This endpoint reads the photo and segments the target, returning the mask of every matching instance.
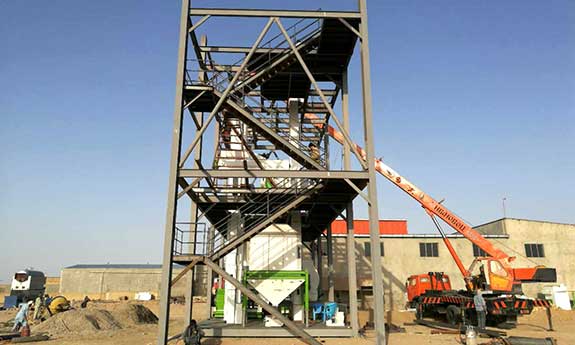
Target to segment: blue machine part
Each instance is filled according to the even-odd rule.
[[[324,303],[312,303],[312,320],[316,320],[318,315],[321,316],[321,320],[324,321],[334,318],[337,311],[337,303],[333,302],[328,302]]]
[[[4,302],[3,307],[6,309],[17,307],[18,303],[18,296],[5,296],[4,298]]]

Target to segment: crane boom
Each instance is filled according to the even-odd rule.
[[[516,259],[497,248],[463,220],[429,195],[417,187],[379,159],[375,159],[374,164],[377,171],[382,175],[417,201],[431,217],[442,236],[444,242],[465,280],[467,290],[473,290],[481,282],[473,279],[481,277],[487,281],[492,289],[504,292],[512,291],[516,285],[525,282],[556,282],[556,269],[539,266],[530,268],[512,268],[509,263]],[[485,252],[488,257],[476,258],[468,270],[466,269],[440,225],[436,217],[441,219],[466,238]],[[327,124],[326,130],[329,136],[341,144],[345,143],[343,134]],[[366,151],[354,142],[353,150],[360,154],[364,161],[366,161]],[[314,120],[319,118],[312,114],[304,114],[305,118]],[[471,275],[475,268],[481,268],[479,275]],[[318,128],[323,129],[324,124],[313,124]],[[486,263],[488,268],[483,272],[485,265]]]
[[[491,242],[487,240],[478,232],[456,215],[430,196],[398,173],[379,159],[374,160],[375,167],[378,172],[421,204],[428,214],[432,216],[436,216],[444,221],[454,229],[480,248],[488,255],[499,260],[511,261],[513,258],[494,246]],[[344,139],[343,134],[327,124],[327,133],[340,144],[344,145]],[[355,143],[355,150],[366,160],[366,151]],[[316,115],[310,114],[304,114],[307,119],[317,119]],[[460,262],[459,258],[455,255],[456,261]],[[317,127],[322,127],[322,124],[316,124]]]

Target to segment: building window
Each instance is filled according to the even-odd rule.
[[[423,257],[438,257],[438,243],[421,243],[419,244],[420,250],[420,256]]]
[[[526,256],[529,257],[545,257],[543,244],[525,244],[525,248]]]
[[[365,242],[364,245],[364,254],[366,257],[371,256],[371,243],[369,242]],[[380,242],[380,249],[381,255],[383,258],[384,254],[384,247],[383,242]]]
[[[475,244],[473,244],[473,256],[476,257],[485,257],[489,256],[485,251],[480,248]]]

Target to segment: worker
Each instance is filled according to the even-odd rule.
[[[87,307],[88,302],[92,301],[91,300],[88,296],[85,296],[80,306],[82,310],[83,309]]]
[[[227,123],[226,121],[226,125],[222,131],[222,134],[221,134],[225,149],[231,149],[231,129]]]
[[[201,343],[201,339],[204,335],[204,333],[198,326],[196,320],[191,320],[189,325],[185,330],[183,334],[183,338],[185,345],[200,345]]]
[[[52,312],[50,310],[49,306],[52,301],[52,299],[47,293],[44,297],[44,306],[45,308],[48,312],[50,316],[52,316]]]
[[[482,295],[482,289],[478,288],[473,299],[477,316],[478,323],[478,327],[480,330],[484,330],[486,325],[486,304],[484,299]]]
[[[310,152],[310,156],[314,161],[319,162],[320,160],[320,152],[317,146],[313,143],[309,143],[308,146]]]
[[[21,329],[20,328],[24,327],[28,325],[27,319],[27,315],[30,309],[30,307],[33,303],[32,301],[28,301],[30,302],[20,304],[20,308],[15,317],[14,324],[12,331],[13,332],[17,332]]]
[[[482,290],[486,289],[487,283],[484,267],[482,264],[479,269],[480,271],[478,279],[478,287],[482,289]]]
[[[43,309],[43,301],[42,296],[39,296],[35,299],[34,306],[33,320],[37,320],[40,318],[42,307]]]

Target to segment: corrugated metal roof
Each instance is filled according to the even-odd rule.
[[[163,265],[155,264],[77,264],[77,265],[69,266],[64,269],[161,269]]]

